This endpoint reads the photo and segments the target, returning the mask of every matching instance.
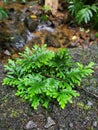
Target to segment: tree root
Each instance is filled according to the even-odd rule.
[[[89,91],[86,89],[82,87],[76,87],[77,90],[82,90],[91,96],[96,98],[97,99],[98,99],[98,95],[97,95],[94,93],[90,91]]]

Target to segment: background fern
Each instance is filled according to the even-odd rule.
[[[91,5],[84,4],[86,3],[82,0],[68,0],[68,4],[69,4],[68,8],[72,15],[76,17],[75,18],[79,25],[80,24],[83,22],[87,23],[93,19],[95,15],[96,16],[98,12],[98,4],[96,3],[94,3]]]
[[[8,18],[7,10],[2,7],[0,7],[0,19],[1,21],[4,17],[7,18]]]

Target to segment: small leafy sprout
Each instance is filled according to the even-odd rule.
[[[25,49],[24,53],[20,53],[20,58],[19,58],[15,60],[9,59],[7,65],[5,65],[5,69],[7,72],[6,76],[3,81],[3,85],[9,85],[15,87],[17,87],[17,90],[16,95],[21,97],[26,100],[28,100],[31,104],[31,106],[36,110],[40,103],[43,107],[48,108],[49,104],[53,99],[57,100],[59,104],[62,109],[68,104],[66,103],[72,103],[72,97],[76,97],[80,95],[79,94],[75,89],[75,85],[81,86],[80,85],[80,81],[81,83],[82,78],[87,77],[87,76],[92,74],[93,70],[92,71],[94,63],[91,62],[88,66],[84,66],[80,63],[76,63],[72,62],[71,57],[68,52],[67,49],[61,49],[55,52],[48,50],[47,49],[45,44],[41,47],[39,47],[35,45],[31,50],[28,48]]]
[[[49,6],[45,6],[44,4],[43,8],[44,12],[45,10],[46,12],[51,10]]]
[[[48,20],[48,15],[44,14],[41,16],[41,20],[45,22]]]

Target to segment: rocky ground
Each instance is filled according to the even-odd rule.
[[[13,5],[9,4],[6,8],[8,9],[9,15],[9,19],[0,21],[0,130],[98,130],[98,37],[98,32],[89,28],[85,28],[77,26],[77,23],[71,22],[69,26],[66,16],[62,17],[61,12],[58,17],[51,15],[51,13],[46,14],[45,13],[42,8],[32,2],[28,3],[30,4],[24,5],[14,3]],[[20,97],[15,96],[15,89],[8,86],[2,86],[2,81],[5,76],[4,69],[4,64],[8,58],[13,58],[17,57],[17,52],[22,51],[23,45],[31,47],[35,44],[40,45],[46,43],[48,47],[53,49],[63,47],[68,47],[74,61],[78,61],[83,63],[85,65],[92,61],[95,62],[94,72],[92,76],[82,80],[81,87],[76,90],[79,91],[80,95],[79,97],[73,99],[73,104],[68,104],[63,110],[59,108],[58,104],[54,102],[50,104],[49,109],[45,109],[40,106],[37,110],[33,110],[28,102],[24,102]],[[47,22],[43,22],[41,18],[44,14],[50,16]],[[63,14],[66,15],[64,11]]]
[[[76,98],[73,99],[73,104],[68,104],[63,110],[59,108],[58,104],[54,103],[50,103],[49,109],[45,109],[40,106],[37,110],[33,110],[30,106],[28,102],[24,102],[21,98],[15,96],[15,89],[8,86],[2,86],[2,80],[5,76],[3,68],[3,64],[0,64],[0,100],[0,130],[98,130],[98,45],[97,43],[92,46],[88,48],[84,49],[80,48],[69,49],[75,61],[80,61],[85,64],[89,63],[91,61],[96,62],[95,66],[94,71],[95,69],[94,75],[86,79],[84,79],[81,86],[87,90],[87,91],[82,90],[81,88],[78,90],[80,94],[80,97]],[[87,92],[89,91],[90,93]]]

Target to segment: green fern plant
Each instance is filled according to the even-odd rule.
[[[84,0],[68,0],[68,4],[69,4],[68,8],[72,15],[76,17],[75,18],[79,25],[80,24],[83,22],[87,23],[93,19],[94,15],[98,13],[98,6],[97,8],[98,4],[96,3],[91,5],[87,5],[82,1]]]
[[[88,5],[86,5],[80,10],[78,12],[76,16],[76,20],[77,20],[79,24],[83,22],[84,21],[85,23],[89,23],[87,22],[91,21],[92,17],[93,19],[94,13],[97,13],[98,9],[96,5],[94,3],[92,6]]]
[[[7,18],[8,18],[7,11],[2,7],[0,7],[0,19],[1,21],[4,17]]]
[[[77,13],[81,8],[82,10],[83,5],[84,7],[84,2],[83,4],[82,0],[67,0],[69,5],[68,4],[68,8],[72,15],[77,15]]]
[[[95,13],[93,18],[91,22],[93,23],[92,28],[98,30],[98,13]]]
[[[89,75],[93,72],[92,68],[93,68],[94,63],[91,62],[90,64],[84,67],[83,65],[79,63],[75,63],[71,61],[71,57],[66,49],[61,49],[55,52],[46,49],[45,45],[41,47],[35,46],[31,50],[28,48],[25,49],[24,53],[20,53],[20,57],[15,60],[10,59],[8,60],[8,64],[5,65],[5,70],[7,71],[6,76],[3,81],[3,85],[9,85],[15,87],[17,87],[17,90],[16,95],[21,97],[24,99],[29,101],[34,109],[37,109],[38,105],[42,104],[43,107],[48,108],[49,103],[54,99],[57,100],[61,108],[64,108],[68,102],[72,103],[72,97],[80,96],[79,95],[79,94],[75,89],[75,85],[81,86],[80,85],[81,79]]]

